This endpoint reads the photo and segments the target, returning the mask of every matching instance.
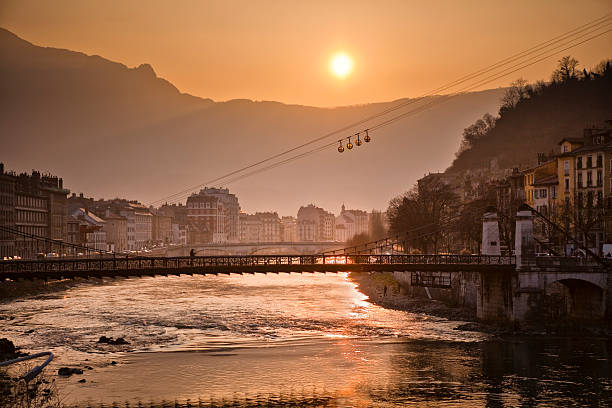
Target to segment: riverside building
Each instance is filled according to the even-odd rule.
[[[63,241],[67,241],[67,195],[70,191],[63,188],[63,180],[55,176],[34,171],[30,174],[24,173],[17,175],[13,172],[6,172],[3,164],[0,163],[0,226],[15,230],[31,236],[12,234],[5,231],[0,236],[0,258],[19,256],[23,258],[32,258],[41,252],[51,251],[50,245],[32,237],[36,236]]]

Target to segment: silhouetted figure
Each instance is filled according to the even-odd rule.
[[[383,291],[383,297],[386,297],[387,293],[387,287],[385,284]]]
[[[190,255],[189,253],[190,259],[190,266],[193,266],[193,264],[195,256],[195,250],[192,248],[190,251]]]

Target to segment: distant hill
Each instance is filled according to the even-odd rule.
[[[244,100],[218,102],[181,93],[169,82],[156,76],[152,67],[146,64],[133,68],[98,57],[62,49],[38,47],[7,31],[0,28],[0,159],[8,168],[23,171],[35,168],[64,177],[66,187],[96,197],[124,197],[149,202],[200,183],[289,148],[395,105],[400,101],[334,108],[321,108]],[[343,202],[350,208],[386,208],[390,198],[406,190],[426,172],[443,170],[453,158],[459,144],[462,130],[485,112],[497,112],[503,89],[461,95],[434,108],[372,133],[372,143],[340,154],[332,147],[323,152],[230,185],[246,211],[277,210],[282,214],[295,214],[299,206],[312,202],[336,212]],[[362,130],[362,126],[343,134]]]
[[[510,168],[514,166],[536,164],[537,152],[548,153],[552,150],[557,151],[558,142],[565,137],[582,138],[584,128],[594,125],[600,125],[606,120],[612,119],[612,73],[608,71],[607,75],[587,73],[587,79],[581,73],[581,77],[544,85],[531,95],[522,99],[511,109],[505,110],[497,121],[494,128],[474,143],[472,147],[459,155],[448,170],[449,173],[462,172],[466,170],[486,166],[493,159],[497,159],[499,168]]]

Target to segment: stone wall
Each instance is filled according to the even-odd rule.
[[[447,303],[451,305],[456,305],[475,310],[477,306],[477,299],[479,272],[451,272],[451,288],[428,288],[427,290],[423,287],[411,285],[411,272],[401,272],[395,271],[393,276],[400,286],[401,293],[411,297],[424,298],[428,297],[427,291],[429,291],[429,295],[433,299]]]
[[[512,289],[513,283],[513,275],[506,272],[483,272],[480,276],[478,288],[477,301],[477,317],[482,320],[489,321],[503,321],[512,319],[513,303]]]

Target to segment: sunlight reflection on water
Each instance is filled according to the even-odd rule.
[[[0,304],[0,313],[13,317],[8,326],[3,320],[2,335],[32,351],[51,350],[58,356],[54,368],[64,365],[91,366],[95,369],[85,372],[86,384],[79,384],[77,376],[58,380],[71,401],[87,400],[106,401],[193,398],[215,395],[229,398],[237,392],[247,395],[262,393],[273,395],[289,390],[298,394],[304,390],[317,390],[317,395],[331,398],[338,404],[367,406],[426,401],[430,403],[456,401],[485,403],[491,398],[513,400],[534,385],[553,396],[558,374],[572,374],[571,368],[556,366],[558,359],[538,354],[542,350],[529,343],[504,343],[495,347],[480,342],[488,337],[479,333],[453,330],[460,323],[430,316],[384,309],[367,301],[345,274],[271,275],[208,277],[168,277],[117,280],[95,285],[86,283],[54,295],[42,295],[20,302]],[[591,357],[573,363],[602,378],[603,388],[592,390],[593,395],[610,392],[609,367],[607,346],[591,345]],[[124,346],[112,346],[96,343],[101,335],[126,338],[131,344]],[[533,367],[540,368],[549,378],[526,377]],[[553,346],[544,351],[560,356],[569,346]],[[573,378],[584,388],[584,378]],[[113,359],[119,362],[116,366],[109,365]],[[568,383],[561,388],[574,389]],[[515,361],[508,367],[508,357]]]

